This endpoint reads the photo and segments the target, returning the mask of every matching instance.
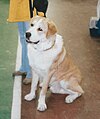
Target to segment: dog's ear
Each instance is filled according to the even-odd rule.
[[[46,35],[47,39],[49,36],[56,34],[54,33],[57,33],[57,29],[55,24],[51,21],[49,21],[48,24],[48,31]]]

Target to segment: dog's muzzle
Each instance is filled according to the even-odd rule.
[[[40,43],[39,42],[39,41],[34,42],[30,41],[31,33],[30,32],[26,32],[26,42],[36,44]]]

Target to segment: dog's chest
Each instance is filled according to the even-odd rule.
[[[40,71],[47,71],[49,69],[53,62],[57,54],[54,54],[53,51],[49,51],[39,52],[35,50],[31,47],[29,45],[28,49],[28,53],[29,63],[31,67],[35,70]]]

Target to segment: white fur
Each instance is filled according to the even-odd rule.
[[[29,63],[32,68],[33,72],[37,73],[37,74],[41,80],[42,79],[45,78],[45,77],[48,73],[49,69],[51,66],[54,60],[62,49],[63,44],[63,40],[61,36],[57,35],[56,34],[56,39],[54,48],[46,51],[39,51],[37,46],[37,50],[36,48],[35,50],[32,44],[28,44],[28,51]],[[25,96],[25,100],[29,101],[35,98],[35,91],[36,86],[34,86],[35,84],[35,82],[38,82],[38,79],[35,78],[34,73],[33,74],[32,84],[33,86],[31,86],[31,90],[29,94]],[[45,104],[45,99],[44,94],[42,97],[42,94],[39,98],[38,105],[37,109],[40,111],[45,111],[43,110],[47,109],[46,102]],[[45,44],[49,42],[44,42],[43,46],[44,44],[44,46],[48,46],[48,44]]]
[[[51,50],[43,51],[44,49],[41,51],[38,50],[40,47],[38,49],[38,45],[36,50],[35,48],[34,50],[34,48],[33,44],[28,44],[28,51],[29,63],[30,65],[39,75],[44,76],[45,76],[45,73],[47,73],[54,60],[57,56],[59,53],[60,52],[61,52],[63,44],[63,40],[61,36],[60,35],[56,35],[55,47],[52,49]],[[45,41],[47,42],[44,42],[44,44],[41,44],[45,47],[46,46],[47,48],[48,44],[48,41]]]
[[[44,25],[42,21],[43,20],[39,20],[37,23],[35,20],[34,27],[32,27],[26,32],[30,32],[31,34],[30,41],[35,42],[39,41],[39,43],[37,44],[32,44],[34,43],[30,44],[29,42],[28,47],[28,53],[29,63],[32,68],[33,80],[32,78],[31,90],[29,94],[25,96],[25,100],[29,101],[35,98],[35,92],[37,88],[37,84],[40,78],[41,82],[40,80],[41,83],[43,81],[42,85],[45,85],[45,82],[49,79],[45,78],[48,77],[48,72],[53,62],[57,56],[62,50],[63,45],[63,41],[62,36],[61,36],[57,34],[52,35],[52,36],[47,39],[46,37],[47,29],[48,31],[47,26],[48,25]],[[47,107],[45,101],[45,95],[42,94],[43,91],[41,90],[39,99],[38,101],[38,105],[37,110],[41,111],[45,111],[43,110],[47,109]],[[43,31],[38,31],[36,30],[40,27],[41,27]],[[52,48],[49,50],[47,49]]]
[[[41,111],[45,111],[47,108],[46,101],[45,103],[46,92],[49,85],[51,92],[56,93],[64,94],[68,94],[70,95],[66,97],[65,101],[66,103],[70,103],[74,101],[76,98],[80,96],[77,92],[72,91],[68,89],[68,82],[63,81],[65,80],[59,81],[57,81],[52,75],[52,71],[50,75],[49,72],[49,71],[54,61],[58,55],[59,54],[60,54],[63,48],[63,40],[61,35],[55,34],[47,38],[46,35],[48,31],[48,25],[45,20],[44,22],[41,18],[39,21],[34,21],[34,26],[30,28],[27,32],[29,32],[31,33],[31,37],[28,39],[33,43],[28,43],[28,53],[29,63],[32,69],[32,73],[33,77],[32,80],[31,89],[30,93],[25,96],[25,100],[30,101],[36,97],[36,95],[35,93],[37,89],[37,85],[40,79],[40,86],[42,87],[38,101],[38,105],[37,110]],[[64,48],[64,51],[62,55],[62,57],[60,57],[58,64],[59,64],[63,61],[66,54],[66,50]],[[38,31],[38,28],[41,28],[42,30],[43,31]],[[36,44],[34,44],[34,42],[38,42],[36,41],[40,41]],[[53,77],[50,77],[51,76]]]

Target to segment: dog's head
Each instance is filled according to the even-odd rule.
[[[48,19],[44,17],[37,16],[35,17],[32,19],[31,18],[30,27],[29,29],[26,33],[26,38],[28,43],[30,43],[37,44],[41,42],[45,42],[47,40],[51,37],[55,35],[57,31],[57,29],[54,23]]]

